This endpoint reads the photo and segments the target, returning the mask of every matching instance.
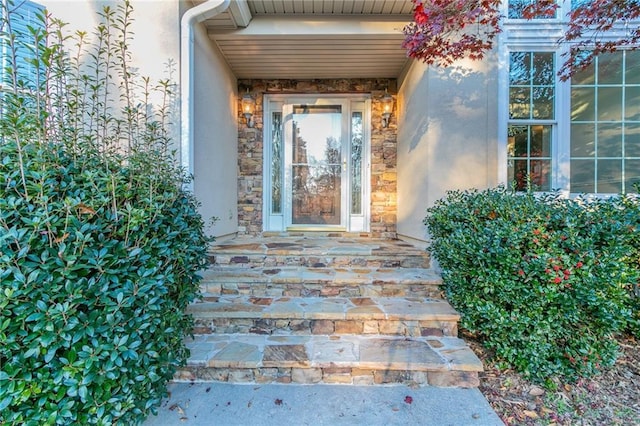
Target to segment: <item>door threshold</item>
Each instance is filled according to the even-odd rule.
[[[281,231],[266,231],[262,232],[261,236],[266,238],[273,237],[306,237],[313,238],[317,237],[322,238],[372,238],[371,234],[367,232],[330,231],[325,229],[321,231],[298,230],[294,231],[293,230]]]
[[[330,227],[322,226],[324,227],[316,226],[318,227],[308,226],[299,226],[297,227],[287,227],[285,232],[347,232],[346,227]]]

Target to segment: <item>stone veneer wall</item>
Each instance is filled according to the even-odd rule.
[[[262,233],[263,137],[263,94],[297,94],[366,93],[372,95],[371,146],[371,212],[370,237],[396,238],[397,166],[397,130],[396,111],[392,114],[389,127],[383,128],[382,123],[380,98],[387,88],[390,94],[395,95],[397,83],[395,79],[339,79],[335,80],[238,80],[240,98],[248,90],[256,99],[255,124],[253,128],[248,128],[238,98],[239,124],[238,147],[238,228],[239,234],[258,235]]]

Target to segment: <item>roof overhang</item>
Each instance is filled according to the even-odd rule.
[[[344,0],[333,2],[318,0],[233,0],[225,13],[204,22],[210,38],[218,47],[237,78],[285,79],[372,78],[397,78],[408,63],[406,52],[401,45],[404,38],[402,30],[411,19],[412,4],[410,0]]]

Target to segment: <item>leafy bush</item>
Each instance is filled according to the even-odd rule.
[[[462,326],[480,336],[505,362],[535,379],[541,380],[556,375],[571,379],[592,374],[615,361],[617,346],[614,335],[633,324],[631,310],[635,304],[637,321],[638,300],[631,295],[638,282],[638,202],[629,197],[606,201],[567,200],[552,196],[538,198],[532,194],[515,195],[503,188],[481,191],[451,192],[428,211],[425,221],[433,237],[433,250],[442,268],[448,297],[462,315]]]
[[[611,201],[614,211],[614,215],[618,218],[620,230],[617,243],[629,250],[623,260],[624,260],[628,267],[637,271],[640,270],[640,200],[637,196],[633,197],[628,196],[617,199]],[[627,287],[630,295],[629,304],[629,308],[631,312],[631,318],[629,324],[629,332],[640,339],[640,279],[636,279],[635,284],[631,283]],[[636,184],[636,191],[640,193],[640,186]]]
[[[128,57],[122,43],[127,40],[132,8],[124,2],[116,12],[106,7],[101,15],[105,23],[98,28],[99,48],[82,47],[74,61],[63,50],[62,23],[43,16],[44,30],[31,29],[31,39],[36,41],[32,63],[38,67],[34,80],[25,81],[13,62],[14,85],[2,94],[0,125],[0,367],[0,424],[127,424],[140,422],[158,405],[177,366],[185,362],[188,354],[182,338],[192,330],[192,319],[183,312],[199,291],[197,271],[205,267],[207,240],[194,198],[180,188],[184,180],[169,148],[168,102],[153,112],[148,102],[148,79],[138,86],[145,88],[141,101],[131,92],[136,75],[128,69]],[[122,103],[121,114],[115,114],[107,102],[114,87],[122,87],[118,101]],[[165,100],[171,96],[169,81],[159,84]],[[119,69],[120,84],[109,79],[115,69]],[[14,57],[21,46],[9,42]]]

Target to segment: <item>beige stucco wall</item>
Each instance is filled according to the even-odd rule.
[[[135,73],[134,82],[142,86],[144,78],[149,78],[151,88],[155,87],[159,82],[169,80],[173,86],[169,107],[170,114],[168,130],[174,149],[178,150],[180,146],[180,129],[179,76],[180,42],[180,4],[174,1],[152,0],[132,0],[131,24],[129,28],[130,38],[127,43],[130,54],[129,68]],[[104,8],[108,7],[117,15],[124,2],[120,0],[34,0],[45,6],[52,16],[66,23],[64,30],[75,38],[69,40],[67,47],[71,54],[75,54],[77,40],[74,35],[78,31],[86,32],[85,42],[87,51],[94,51],[96,44],[96,28],[103,20],[99,13],[104,13]],[[124,105],[116,86],[118,73],[115,71],[110,74],[114,77],[114,85],[110,99],[113,115],[120,116],[119,111]],[[152,90],[149,99],[151,105],[159,108],[164,100],[164,94],[159,90]],[[133,89],[139,101],[143,96],[143,90]],[[89,55],[86,51],[83,57],[90,64]],[[118,31],[113,30],[114,37],[121,35]],[[176,159],[180,159],[178,151]]]
[[[206,223],[215,216],[217,220],[213,226],[207,228],[207,233],[218,237],[236,233],[238,225],[237,211],[238,165],[238,125],[236,116],[237,82],[215,45],[210,41],[203,26],[197,23],[195,27],[194,63],[194,192],[201,204],[201,213]]]
[[[153,82],[168,78],[166,63],[173,61],[176,65],[173,78],[177,83],[178,79],[177,65],[179,60],[180,26],[179,3],[175,1],[153,0],[132,0],[133,22],[130,28],[133,35],[129,43],[132,59],[131,65],[137,69],[140,75],[150,77]],[[87,31],[90,40],[100,19],[98,13],[103,11],[104,6],[108,6],[115,11],[123,1],[115,0],[33,0],[45,7],[56,18],[68,23],[67,30],[72,33],[78,30]]]
[[[209,40],[202,25],[196,24],[194,34],[194,128],[194,193],[201,203],[201,214],[207,224],[214,217],[219,218],[214,226],[206,228],[210,235],[221,236],[237,231],[237,164],[236,81],[214,44]],[[183,1],[151,0],[133,0],[133,22],[131,29],[133,36],[129,43],[133,65],[140,75],[150,77],[153,82],[169,78],[167,63],[174,62],[172,78],[179,88],[180,78],[180,17],[189,5]],[[56,17],[69,24],[67,28],[70,33],[81,30],[92,34],[100,19],[98,13],[106,6],[116,9],[123,2],[116,0],[37,0]],[[176,96],[172,119],[172,136],[176,149],[180,149],[180,102]]]
[[[398,235],[425,241],[427,233],[422,221],[428,208],[445,195],[447,190],[490,187],[497,184],[497,68],[492,57],[482,62],[466,62],[447,68],[430,68],[421,63],[415,62],[401,81],[398,96]]]

